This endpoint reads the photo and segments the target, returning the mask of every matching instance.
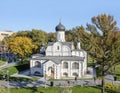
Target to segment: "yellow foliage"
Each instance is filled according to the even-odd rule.
[[[0,93],[6,93],[5,89],[4,88],[0,88]]]
[[[9,44],[9,48],[12,53],[17,54],[21,57],[23,58],[25,56],[29,54],[31,54],[33,49],[37,47],[34,45],[33,44],[31,39],[26,37],[17,37],[13,39]]]
[[[119,90],[120,88],[118,85],[114,84],[113,84],[110,82],[106,83],[105,84],[105,88],[108,89],[115,90]]]

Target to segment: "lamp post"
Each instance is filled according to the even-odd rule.
[[[9,86],[9,70],[7,70],[7,86],[8,90],[7,93],[10,93]]]
[[[45,89],[46,87],[46,64],[45,66],[45,70],[44,74],[45,84]]]

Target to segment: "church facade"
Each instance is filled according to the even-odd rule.
[[[42,47],[39,54],[32,55],[30,62],[30,71],[31,75],[38,75],[42,77],[47,77],[55,79],[73,78],[77,77],[80,78],[84,77],[87,71],[87,52],[82,49],[81,50],[80,41],[77,42],[77,48],[75,49],[73,42],[66,42],[65,39],[65,26],[63,26],[60,22],[56,27],[56,42],[49,42],[47,48],[44,48],[44,44]]]

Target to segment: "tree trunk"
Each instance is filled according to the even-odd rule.
[[[104,93],[105,89],[104,88],[105,80],[104,75],[104,71],[102,71],[102,88],[101,93]]]
[[[103,59],[102,70],[102,86],[101,93],[104,93],[105,91],[104,86],[105,82],[105,78],[104,75],[105,77],[104,66],[104,61]]]

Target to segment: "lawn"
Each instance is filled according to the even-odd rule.
[[[29,69],[29,63],[27,62],[21,62],[23,63],[18,63],[17,65],[10,67],[0,70],[0,78],[1,80],[1,76],[7,73],[7,71],[9,71],[9,75],[12,75],[19,72],[24,70]]]
[[[19,88],[15,89],[17,88],[11,89],[10,88],[10,92],[13,93],[70,93],[70,91],[73,91],[71,93],[100,93],[100,89],[95,88],[91,87],[85,87],[75,86],[77,87],[69,88],[65,88],[51,87],[43,88],[45,87],[40,87],[26,88]]]
[[[29,69],[30,65],[29,67],[29,61],[24,61],[26,62],[21,62],[14,66],[10,67],[0,70],[0,79],[2,79],[3,75],[7,73],[8,70],[9,72],[9,79],[11,81],[17,81],[21,82],[22,81],[27,81],[25,82],[29,81],[30,82],[38,80],[40,78],[31,78],[17,77],[11,77],[10,75],[12,75],[16,73],[18,73],[25,70]]]
[[[116,66],[116,70],[117,80],[119,80],[120,82],[120,65],[118,65]]]
[[[0,61],[0,66],[4,65],[6,62],[1,60]]]
[[[25,61],[26,62],[19,62],[17,65],[10,67],[0,70],[0,74],[6,74],[6,71],[9,70],[9,75],[12,75],[19,72],[24,70],[29,69],[30,65],[29,67],[29,62]]]

